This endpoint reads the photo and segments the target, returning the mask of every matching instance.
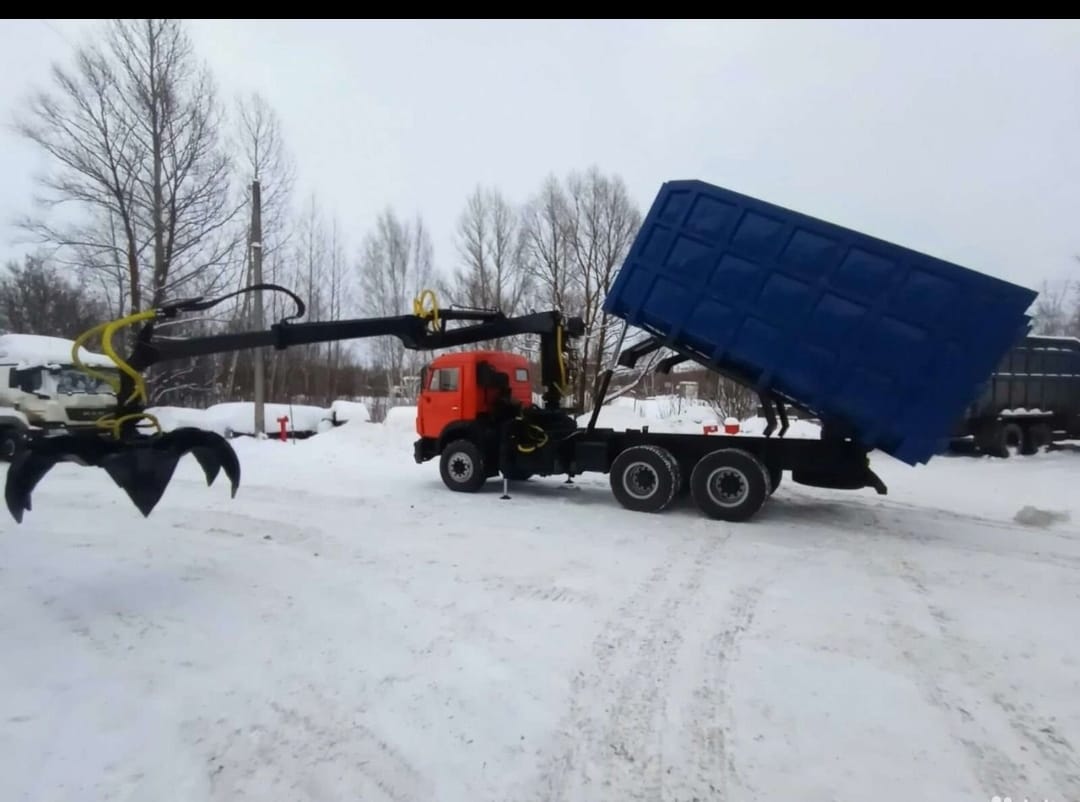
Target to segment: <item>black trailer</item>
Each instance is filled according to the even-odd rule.
[[[964,417],[956,427],[953,446],[957,450],[972,443],[983,454],[1006,457],[1011,453],[1032,454],[1055,441],[1080,438],[1080,338],[1029,335],[1007,352],[989,379],[981,396],[968,408]]]

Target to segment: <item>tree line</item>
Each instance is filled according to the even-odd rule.
[[[53,65],[49,87],[36,92],[15,117],[18,132],[48,155],[49,172],[39,179],[37,203],[18,223],[34,247],[21,263],[8,264],[0,283],[0,323],[6,330],[73,337],[92,324],[183,297],[226,294],[252,284],[250,183],[261,184],[263,280],[288,286],[305,300],[307,320],[406,314],[422,289],[435,288],[443,304],[500,310],[511,315],[530,309],[554,308],[583,317],[587,328],[572,366],[575,403],[584,408],[598,373],[610,362],[620,328],[602,312],[602,302],[641,225],[641,212],[620,176],[592,168],[562,176],[548,175],[530,197],[511,200],[496,187],[478,186],[463,199],[451,254],[437,254],[423,215],[406,216],[387,206],[369,225],[358,243],[349,242],[334,214],[312,197],[296,198],[296,168],[275,110],[257,93],[230,100],[223,98],[180,20],[107,20],[91,40],[75,49],[70,63]],[[420,368],[431,355],[406,351],[395,338],[377,338],[363,344],[333,343],[264,353],[242,352],[160,366],[152,376],[153,403],[195,405],[251,397],[254,358],[266,358],[267,400],[324,403],[343,396],[413,397]],[[259,329],[291,313],[292,300],[278,293],[264,296],[264,319],[258,321],[249,293],[195,318],[167,324],[176,335]],[[522,337],[493,345],[536,355],[536,343]]]

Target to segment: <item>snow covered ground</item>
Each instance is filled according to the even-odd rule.
[[[1006,460],[943,457],[915,470],[884,457],[874,461],[891,495],[814,490],[786,482],[752,523],[732,526],[703,519],[688,504],[658,517],[631,513],[615,504],[601,475],[565,488],[559,480],[535,480],[515,487],[512,501],[501,501],[496,484],[476,496],[446,492],[435,465],[411,462],[412,410],[396,409],[384,425],[356,421],[298,443],[236,439],[245,476],[235,501],[222,483],[207,489],[193,460],[186,461],[153,516],[144,520],[102,471],[61,465],[41,482],[23,526],[0,522],[0,800],[57,800],[892,800],[1080,799],[1080,453],[1058,453]]]

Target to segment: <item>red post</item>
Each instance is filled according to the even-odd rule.
[[[705,424],[703,427],[703,432],[707,435],[712,433],[716,433],[719,429],[718,425],[712,424]]]
[[[284,442],[287,440],[287,423],[289,419],[288,416],[283,416],[276,419],[280,425],[280,440]]]

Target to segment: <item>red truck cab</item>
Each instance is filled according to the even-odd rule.
[[[449,425],[456,423],[472,421],[492,413],[499,399],[512,400],[524,406],[532,404],[532,389],[529,364],[522,355],[496,351],[468,351],[443,354],[432,361],[423,373],[423,383],[417,408],[416,429],[421,438],[437,441]]]

